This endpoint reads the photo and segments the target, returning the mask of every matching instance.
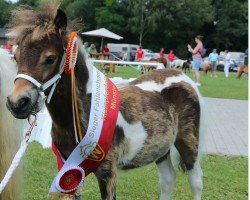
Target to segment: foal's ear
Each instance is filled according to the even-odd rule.
[[[65,13],[60,9],[58,9],[57,12],[57,14],[54,20],[54,25],[55,23],[56,27],[61,35],[62,35],[66,32],[67,22],[67,17]]]

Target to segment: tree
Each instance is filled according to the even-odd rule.
[[[96,8],[96,16],[97,28],[101,28],[104,27],[118,34],[127,33],[125,32],[123,27],[126,22],[124,18],[123,11],[124,13],[124,8],[122,4],[116,0],[105,0],[104,4],[102,7],[98,8]]]
[[[145,1],[141,0],[128,0],[125,1],[128,5],[131,14],[131,18],[128,23],[130,28],[135,35],[135,33],[139,34],[140,41],[144,41],[143,43],[147,45],[155,50],[159,50],[160,47],[165,47],[165,49],[174,49],[179,55],[183,56],[187,56],[187,52],[186,45],[194,40],[195,35],[201,34],[201,28],[204,24],[208,23],[212,23],[214,16],[214,10],[211,4],[210,0],[181,0],[177,1],[167,0],[149,0]]]
[[[153,30],[155,26],[155,21],[154,14],[156,13],[153,6],[156,1],[148,0],[128,0],[123,2],[128,5],[127,7],[130,12],[130,16],[128,21],[128,25],[133,33],[135,34],[139,34],[139,45],[142,46],[142,42],[144,38],[149,31],[153,31]]]
[[[38,0],[19,0],[16,4],[16,6],[23,5],[27,5],[33,7],[37,7],[38,6],[40,1]]]
[[[61,6],[66,12],[69,20],[84,23],[81,27],[83,31],[104,27],[124,36],[123,42],[128,43],[136,43],[156,51],[163,47],[167,50],[173,49],[178,56],[183,58],[188,56],[186,45],[191,42],[194,46],[194,37],[200,33],[205,37],[204,44],[210,49],[217,48],[220,50],[227,48],[232,51],[242,51],[246,49],[248,44],[248,4],[247,0],[181,0],[176,1],[168,0],[62,0]],[[0,26],[6,25],[10,18],[10,10],[21,4],[33,6],[37,6],[40,0],[21,0],[17,3],[13,4],[4,0],[0,0]]]
[[[103,4],[103,0],[76,0],[72,2],[65,6],[66,10],[67,13],[70,19],[73,20],[83,23],[83,30],[88,30],[97,28],[96,27],[96,8],[101,7]]]
[[[9,21],[10,17],[10,12],[12,5],[11,3],[7,2],[4,0],[0,0],[0,11],[1,9],[0,16],[0,27],[4,27]]]
[[[189,56],[186,45],[188,44],[196,45],[194,43],[194,37],[199,34],[203,35],[206,41],[207,36],[205,31],[204,33],[201,28],[206,24],[212,23],[214,19],[214,9],[211,4],[211,0],[180,0],[172,5],[170,0],[165,3],[166,4],[165,14],[163,15],[167,16],[163,18],[163,22],[167,28],[163,30],[165,34],[165,39],[170,49],[175,49],[178,55],[185,57]]]
[[[210,44],[222,50],[226,48],[232,51],[244,51],[248,46],[248,2],[245,0],[233,0],[229,1],[221,0],[215,0],[214,4],[216,12],[216,25],[212,28],[209,36],[209,40]]]

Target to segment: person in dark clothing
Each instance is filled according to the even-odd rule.
[[[248,48],[245,52],[244,59],[244,65],[248,65]]]

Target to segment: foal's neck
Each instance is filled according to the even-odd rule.
[[[71,80],[71,76],[64,73],[63,72],[62,77],[57,86],[54,94],[51,100],[50,104],[47,105],[49,111],[52,118],[53,123],[52,128],[52,139],[64,157],[67,158],[73,150],[76,145],[74,133],[74,128],[72,108],[72,101]],[[87,84],[89,80],[89,73],[84,60],[84,55],[79,52],[79,53],[75,68],[76,83],[77,87],[78,105],[79,108],[78,111],[80,115],[82,131],[83,135],[86,132],[88,123],[88,119],[90,107],[90,95],[86,95],[87,88]]]

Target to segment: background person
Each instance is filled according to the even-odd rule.
[[[84,49],[87,54],[88,54],[89,46],[88,42],[86,42],[82,45],[84,45]]]
[[[140,46],[136,53],[135,61],[136,60],[137,61],[141,61],[144,55],[144,53],[142,49],[142,46]]]
[[[194,78],[195,80],[196,85],[198,86],[202,85],[200,83],[200,79],[199,68],[201,67],[202,59],[201,52],[203,48],[203,44],[202,42],[203,36],[199,35],[195,37],[195,39],[196,45],[194,49],[192,49],[191,45],[188,44],[187,47],[188,47],[188,51],[192,53],[193,63],[192,69]]]
[[[244,65],[248,66],[248,48],[245,52],[244,59]]]
[[[213,49],[213,53],[212,51],[209,55],[209,60],[211,63],[212,72],[212,76],[217,77],[216,72],[217,68],[216,70],[217,66],[218,58],[219,56],[216,49]]]
[[[102,49],[102,53],[104,57],[105,60],[108,60],[110,55],[110,52],[108,47],[106,43]]]
[[[12,54],[12,51],[13,45],[8,42],[6,46],[5,47],[6,50],[11,54]]]
[[[135,61],[141,61],[143,59],[144,53],[142,49],[142,46],[140,46],[138,50],[137,48],[136,56],[135,57]],[[144,67],[143,69],[142,65],[139,64],[137,67],[137,69],[142,75],[144,72]]]
[[[160,53],[159,51],[160,58],[163,58],[164,56],[164,48],[161,48]]]
[[[230,61],[231,57],[228,51],[229,50],[225,50],[225,56],[224,63],[225,61],[224,65],[224,69],[225,77],[228,78],[229,77],[229,73]]]
[[[94,44],[91,44],[89,48],[88,47],[88,51],[90,58],[96,58],[97,54],[97,52],[96,48]]]
[[[174,61],[176,57],[174,53],[173,54],[173,50],[170,50],[169,54],[167,55],[168,65],[169,68],[172,68],[173,62]]]
[[[122,60],[124,61],[127,61],[128,59],[128,55],[127,50],[125,50],[124,49],[123,54]]]

